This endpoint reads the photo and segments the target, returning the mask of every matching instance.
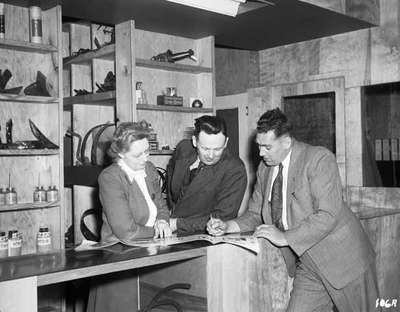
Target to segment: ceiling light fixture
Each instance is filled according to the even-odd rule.
[[[239,5],[246,2],[246,0],[167,0],[167,1],[183,5],[185,5],[217,13],[226,15],[233,16],[233,17],[237,15],[239,9]]]

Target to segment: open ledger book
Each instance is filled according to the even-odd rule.
[[[213,236],[205,234],[199,234],[184,236],[173,236],[169,238],[161,239],[160,238],[154,239],[155,238],[133,240],[128,242],[122,242],[126,245],[136,247],[145,247],[166,246],[197,241],[207,241],[213,244],[224,243],[236,245],[258,254],[259,250],[259,244],[257,238],[252,236],[252,234],[235,233],[233,234],[228,234],[221,236]],[[75,248],[75,250],[87,250],[103,248],[117,244],[117,242],[100,243],[84,240],[80,245]]]

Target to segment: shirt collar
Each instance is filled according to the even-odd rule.
[[[143,177],[144,178],[147,176],[145,171],[144,169],[138,170],[134,170],[129,167],[123,159],[119,159],[118,162],[117,162],[121,169],[125,172],[129,179],[131,183],[132,183],[135,178]]]

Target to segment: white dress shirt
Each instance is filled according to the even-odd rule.
[[[157,214],[157,208],[155,204],[151,198],[145,181],[146,173],[144,169],[140,170],[132,170],[122,159],[118,159],[118,164],[121,168],[127,175],[131,182],[135,180],[143,194],[145,198],[149,212],[149,217],[145,225],[145,226],[153,227],[156,220]]]
[[[282,223],[285,230],[289,229],[288,228],[287,219],[287,209],[286,205],[287,191],[288,169],[290,163],[291,151],[291,149],[288,154],[284,160],[282,162],[283,169],[282,170],[283,185],[282,186]],[[272,186],[277,175],[279,170],[279,166],[278,165],[273,168],[271,187],[268,199],[270,203],[271,199]]]

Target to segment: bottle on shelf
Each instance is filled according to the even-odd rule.
[[[8,245],[8,256],[20,256],[22,252],[22,233],[17,230],[11,230],[10,232],[9,230]]]
[[[52,247],[52,239],[50,231],[48,227],[43,225],[39,227],[39,230],[37,234],[36,245],[37,249],[37,253],[43,253],[51,251]]]
[[[5,204],[8,205],[17,204],[17,193],[14,187],[7,187],[5,194]]]
[[[42,15],[41,8],[37,6],[31,6],[30,8],[29,6],[30,18],[30,41],[34,43],[42,43]]]
[[[6,232],[2,231],[0,233],[0,258],[3,258],[8,256],[8,238],[6,234]]]
[[[47,202],[54,202],[58,200],[58,191],[55,185],[51,187],[50,185],[48,188],[48,190],[46,190],[46,198]]]
[[[2,187],[1,189],[0,187],[0,205],[4,205],[5,203],[5,192]]]

